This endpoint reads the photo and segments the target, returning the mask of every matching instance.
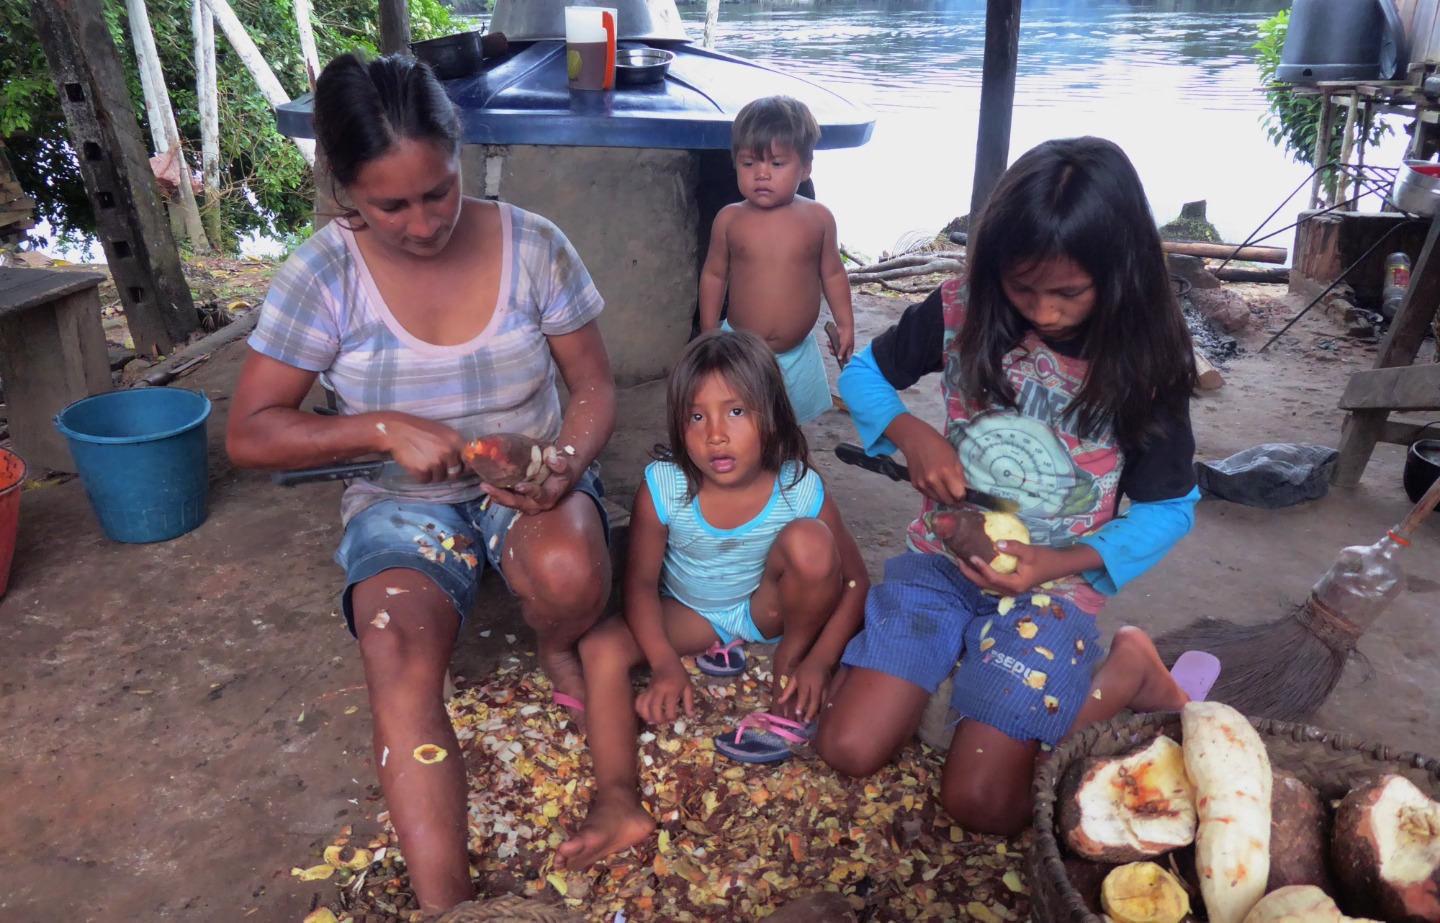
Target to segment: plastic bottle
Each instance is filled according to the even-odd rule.
[[[1411,261],[1407,253],[1401,252],[1388,254],[1385,261],[1384,280],[1381,304],[1381,312],[1387,321],[1393,320],[1403,302],[1410,278],[1411,268]]]
[[[1306,605],[1310,608],[1318,607],[1327,615],[1337,616],[1362,633],[1370,627],[1383,609],[1389,605],[1404,587],[1404,573],[1398,561],[1399,553],[1411,543],[1400,535],[1397,526],[1374,544],[1367,546],[1353,546],[1342,549],[1333,565],[1313,587]]]

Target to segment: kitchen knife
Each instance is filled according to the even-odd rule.
[[[833,320],[827,320],[824,326],[824,330],[827,336],[833,354],[836,359],[838,368],[843,371],[848,361],[840,359],[840,337],[837,325]]]
[[[272,482],[280,486],[289,487],[311,483],[328,482],[362,477],[374,479],[388,478],[394,480],[409,479],[409,474],[399,463],[389,459],[377,459],[372,461],[354,462],[337,465],[305,469],[279,471],[272,473]]]
[[[897,462],[889,455],[869,456],[861,446],[851,443],[839,443],[833,453],[843,462],[885,475],[896,481],[910,481],[909,467]],[[967,486],[964,499],[975,506],[1006,513],[1017,513],[1020,506],[1015,501],[999,497],[993,494]]]

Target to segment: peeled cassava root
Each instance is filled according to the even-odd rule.
[[[1161,735],[1141,751],[1125,756],[1083,762],[1070,774],[1061,789],[1059,811],[1060,830],[1069,849],[1082,858],[1113,863],[1153,858],[1167,851],[1190,844],[1195,837],[1197,818],[1194,789],[1187,775],[1181,744]]]
[[[510,433],[498,433],[475,439],[465,447],[462,454],[467,464],[485,482],[504,489],[510,489],[523,482],[540,485],[548,478],[550,471],[547,461],[557,456],[556,448],[526,435]]]
[[[1392,923],[1437,923],[1440,919],[1440,806],[1403,776],[1391,774],[1349,791],[1337,810],[1332,848],[1333,869],[1342,887],[1342,898],[1346,911],[1378,917]]]
[[[1309,885],[1294,885],[1279,888],[1267,894],[1256,904],[1245,918],[1244,923],[1341,923],[1354,919],[1344,915],[1331,897],[1317,887]]]
[[[924,517],[927,527],[941,540],[948,551],[960,560],[968,561],[973,557],[983,558],[997,573],[1013,573],[1019,561],[1012,555],[997,553],[995,542],[1005,540],[1029,543],[1030,535],[1026,526],[1014,514],[966,509],[946,510],[928,512]]]
[[[1104,912],[1116,923],[1180,923],[1190,911],[1189,896],[1179,880],[1155,863],[1146,861],[1126,864],[1112,870],[1101,885],[1101,902]]]
[[[1272,771],[1266,747],[1251,723],[1234,708],[1217,702],[1189,702],[1181,710],[1184,762],[1194,788],[1199,821],[1196,837],[1196,864],[1202,898],[1211,923],[1240,923],[1265,893],[1270,861]]]

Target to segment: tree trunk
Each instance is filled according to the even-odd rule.
[[[408,5],[406,0],[379,0],[378,15],[381,43],[381,54],[409,54],[410,29]]]
[[[219,133],[217,72],[215,54],[213,14],[202,0],[192,0],[192,31],[194,35],[197,91],[201,136],[201,164],[204,205],[202,219],[212,240],[219,246],[221,239]]]
[[[978,216],[1000,176],[1007,167],[1015,90],[1022,0],[988,0],[975,166],[969,212],[971,216]]]
[[[1233,244],[1161,240],[1163,252],[1211,258],[1273,263],[1284,263],[1288,255],[1286,249],[1279,247],[1247,246],[1243,247]]]
[[[157,152],[162,155],[174,148],[179,178],[177,190],[184,232],[196,252],[209,253],[211,248],[201,221],[191,182],[191,176],[168,95],[144,0],[126,0],[127,9],[153,142]]]
[[[214,14],[231,45],[254,78],[260,90],[273,108],[290,102],[290,98],[275,76],[242,24],[226,0],[203,0]],[[293,141],[309,165],[314,165],[314,141],[295,137]]]

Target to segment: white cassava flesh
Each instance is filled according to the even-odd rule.
[[[1256,904],[1245,918],[1244,923],[1344,923],[1355,919],[1344,915],[1331,897],[1318,887],[1311,885],[1294,885],[1279,888],[1266,895]]]
[[[1333,865],[1349,907],[1389,920],[1440,923],[1440,804],[1430,799],[1410,780],[1392,773],[1369,785],[1356,787],[1344,798],[1337,812],[1333,845]]]
[[[1078,856],[1106,862],[1126,862],[1153,857],[1193,842],[1197,823],[1194,789],[1188,777],[1181,746],[1169,737],[1160,736],[1144,749],[1128,756],[1099,760],[1087,767],[1072,791],[1066,792],[1061,807],[1061,826],[1067,846]]]
[[[1201,893],[1210,923],[1241,923],[1264,894],[1269,867],[1273,775],[1266,747],[1251,723],[1233,707],[1216,702],[1189,702],[1181,711],[1185,765],[1194,787],[1199,821],[1196,837],[1196,864]]]

